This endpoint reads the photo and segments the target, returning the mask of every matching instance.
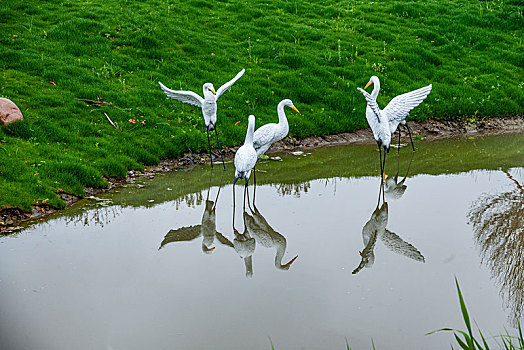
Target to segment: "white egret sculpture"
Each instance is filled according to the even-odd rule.
[[[253,145],[253,137],[255,126],[255,115],[250,115],[248,119],[248,126],[244,143],[236,152],[234,160],[235,170],[236,168],[233,186],[233,204],[235,208],[235,185],[238,179],[242,178],[245,179],[244,192],[244,203],[243,207],[245,211],[245,203],[248,181],[252,170],[256,164],[257,160],[257,153]],[[233,224],[234,222],[234,214],[233,216]]]
[[[279,122],[277,123],[269,123],[262,126],[255,131],[253,140],[253,144],[257,154],[257,158],[260,158],[270,147],[274,143],[286,137],[289,131],[289,127],[286,115],[284,109],[287,106],[294,110],[300,114],[299,110],[294,105],[290,99],[284,99],[277,105],[277,111]]]
[[[269,123],[262,126],[255,131],[253,141],[253,145],[257,154],[257,159],[261,157],[270,147],[274,143],[281,140],[287,136],[289,131],[289,127],[286,115],[284,109],[287,106],[294,110],[300,114],[299,110],[294,105],[290,99],[283,99],[277,106],[277,111],[279,122],[277,123]],[[254,170],[254,185],[256,190],[256,170]],[[253,205],[255,198],[255,193],[253,196]]]
[[[409,133],[413,149],[414,147],[410,130],[405,120],[411,110],[419,105],[429,94],[432,88],[431,84],[416,90],[397,96],[391,100],[389,104],[382,110],[379,107],[376,100],[380,89],[380,82],[378,77],[372,76],[364,88],[356,88],[363,94],[367,101],[366,114],[367,121],[373,132],[374,136],[379,148],[382,177],[385,181],[385,165],[386,155],[389,151],[391,142],[391,136],[397,129],[399,124],[405,125]],[[373,90],[370,95],[365,89],[371,84],[375,84]],[[384,158],[382,161],[382,147],[384,150]]]
[[[160,81],[159,84],[162,89],[167,96],[173,99],[196,106],[202,109],[202,111],[206,127],[207,136],[211,162],[211,166],[213,166],[210,141],[209,132],[214,130],[220,151],[223,166],[225,170],[225,165],[222,152],[222,148],[220,144],[216,127],[217,115],[217,99],[234,84],[244,73],[246,69],[242,69],[234,78],[223,85],[222,85],[216,92],[212,83],[205,83],[203,86],[204,99],[193,91],[172,90],[163,85]]]

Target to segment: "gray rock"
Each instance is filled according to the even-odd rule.
[[[23,116],[19,108],[11,100],[4,98],[0,98],[0,124],[4,125],[12,123],[16,121],[23,120]]]

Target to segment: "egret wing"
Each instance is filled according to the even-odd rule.
[[[364,96],[366,100],[368,105],[374,113],[376,117],[378,122],[380,122],[380,110],[375,98],[372,97],[368,92],[361,88],[357,88]]]
[[[190,241],[196,238],[200,235],[201,231],[201,225],[193,225],[195,226],[184,227],[174,230],[170,230],[166,235],[160,245],[160,249],[169,243],[175,242],[186,241]]]
[[[397,96],[391,100],[389,104],[382,110],[383,115],[386,116],[389,121],[401,121],[405,119],[409,114],[412,109],[416,107],[428,96],[432,88],[431,84],[422,88]]]
[[[385,246],[392,251],[398,254],[400,254],[417,261],[422,262],[426,262],[424,257],[419,250],[409,243],[404,240],[394,233],[386,229],[380,237]]]
[[[265,145],[270,145],[273,141],[274,138],[275,124],[273,123],[269,124],[267,124],[262,126],[255,131],[253,138],[253,148],[258,149]]]
[[[172,90],[163,85],[160,81],[159,84],[162,89],[167,96],[173,99],[199,107],[203,106],[204,99],[200,96],[194,92],[190,91]]]
[[[217,99],[226,91],[244,74],[245,70],[246,69],[242,69],[234,78],[223,85],[216,91],[216,99]]]
[[[221,233],[217,231],[215,235],[219,242],[223,244],[224,245],[231,246],[229,247],[234,247],[233,243],[227,238],[221,234]]]

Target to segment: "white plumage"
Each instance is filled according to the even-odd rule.
[[[419,105],[429,94],[432,88],[431,84],[422,88],[394,97],[390,103],[381,111],[376,101],[380,88],[380,82],[378,77],[372,76],[364,89],[358,87],[358,91],[362,92],[367,101],[366,118],[374,134],[376,142],[383,147],[386,152],[389,151],[391,140],[391,135],[396,131],[399,124],[406,124],[405,120],[411,110]],[[370,84],[374,84],[373,90],[370,95],[365,90]]]
[[[255,125],[255,115],[250,115],[248,119],[248,126],[247,130],[244,144],[238,149],[235,155],[234,163],[236,171],[235,172],[235,182],[240,178],[245,178],[247,184],[251,171],[255,165],[257,160],[257,154],[253,145],[253,137]]]
[[[203,91],[204,99],[193,91],[173,90],[168,88],[160,82],[158,83],[166,95],[171,98],[201,108],[205,122],[209,148],[211,157],[211,150],[209,138],[209,131],[215,130],[217,141],[221,154],[222,155],[222,148],[221,148],[216,129],[217,113],[217,99],[234,84],[244,73],[246,69],[242,69],[234,78],[223,85],[217,90],[216,92],[212,83],[205,83],[203,86]],[[222,157],[222,161],[224,165],[223,156]],[[211,158],[211,165],[213,164]]]
[[[257,129],[254,134],[253,143],[255,149],[257,153],[257,158],[260,158],[269,148],[272,144],[286,137],[289,131],[288,121],[284,111],[284,107],[287,106],[291,108],[300,114],[300,113],[291,100],[287,99],[283,99],[277,106],[277,113],[279,118],[279,122],[266,124]]]
[[[363,94],[367,101],[366,114],[367,121],[373,132],[374,137],[378,145],[380,151],[383,147],[385,153],[383,161],[380,153],[380,162],[383,181],[385,178],[385,165],[386,153],[388,153],[390,148],[392,135],[397,129],[399,124],[407,125],[405,120],[411,110],[419,105],[429,94],[432,88],[431,84],[422,88],[397,96],[391,100],[389,104],[381,111],[376,101],[380,88],[380,82],[378,77],[372,76],[364,88],[356,88]],[[371,84],[375,84],[373,90],[370,95],[365,89]],[[414,151],[413,143],[411,139],[412,146]]]
[[[236,152],[234,160],[235,170],[235,175],[233,185],[233,227],[234,229],[235,213],[235,185],[238,179],[245,178],[243,207],[245,212],[245,203],[248,183],[251,172],[257,161],[257,154],[253,146],[253,137],[255,126],[255,116],[251,114],[248,118],[248,125],[244,144]]]

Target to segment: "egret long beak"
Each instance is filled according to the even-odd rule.
[[[216,91],[214,89],[210,89],[211,92],[216,95]]]
[[[286,266],[290,266],[298,257],[298,255],[296,256],[290,261],[286,264]]]
[[[291,108],[297,112],[297,113],[301,114],[298,109],[294,106],[289,107]]]
[[[370,81],[365,85],[364,89],[365,89],[370,86],[370,85],[374,82]]]

